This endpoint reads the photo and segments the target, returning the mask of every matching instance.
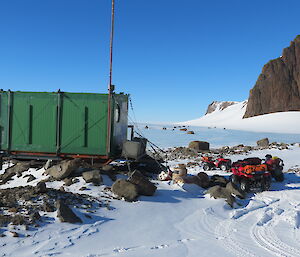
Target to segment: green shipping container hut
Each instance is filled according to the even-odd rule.
[[[111,123],[108,127],[108,94],[86,93],[46,92],[24,92],[0,91],[0,151],[5,155],[20,157],[29,157],[50,158],[51,156],[62,157],[72,157],[95,158],[106,159],[117,156],[121,153],[122,144],[127,139],[128,121],[128,95],[120,94],[112,94],[111,99]],[[112,131],[108,134],[108,128]]]

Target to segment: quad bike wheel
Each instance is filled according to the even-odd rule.
[[[249,183],[246,179],[242,179],[240,185],[241,192],[242,191],[246,193],[249,191]]]
[[[227,171],[228,169],[227,165],[223,163],[223,164],[220,165],[220,169],[223,171]]]
[[[203,170],[206,171],[210,170],[210,168],[209,164],[205,163],[203,166]]]
[[[281,182],[284,181],[284,174],[281,172],[280,174],[276,174],[274,177],[277,182]]]
[[[271,177],[267,177],[264,179],[263,188],[262,187],[263,191],[268,191],[270,189],[271,183]]]

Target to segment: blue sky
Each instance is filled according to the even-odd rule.
[[[227,0],[115,0],[116,9],[113,82],[116,86],[116,91],[130,93],[137,121],[159,122],[182,121],[197,118],[204,114],[208,104],[215,100],[228,100],[241,101],[248,98],[249,90],[253,87],[264,64],[281,55],[282,51],[300,32],[300,21],[299,17],[300,1],[294,0]],[[27,91],[54,91],[58,89],[69,92],[94,92],[107,93],[109,65],[109,37],[111,0],[0,0],[0,88]]]

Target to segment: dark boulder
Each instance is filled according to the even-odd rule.
[[[207,190],[207,194],[210,194],[210,196],[216,199],[223,198],[232,208],[235,201],[235,199],[229,191],[229,190],[223,187],[217,185],[212,187]]]
[[[77,216],[75,214],[62,200],[58,200],[56,203],[57,212],[57,216],[61,222],[76,223],[82,223],[82,220]]]
[[[102,176],[101,178],[100,171],[98,170],[93,170],[91,171],[84,172],[83,171],[82,176],[86,183],[93,183],[93,185],[99,186],[103,181]]]
[[[130,201],[134,201],[138,196],[138,187],[130,182],[126,180],[122,179],[118,179],[112,186],[112,192],[119,196],[120,197],[124,197],[125,200]]]
[[[260,147],[268,147],[269,145],[269,139],[267,138],[262,139],[257,141],[257,146]]]
[[[141,173],[137,170],[133,171],[128,179],[128,181],[129,181],[134,184],[138,187],[138,193],[141,195],[150,196],[154,195],[155,191],[156,191],[157,187],[151,182]]]
[[[47,191],[46,183],[44,182],[38,182],[35,188],[34,189],[35,193],[37,194],[46,193]]]
[[[79,160],[77,159],[73,159],[75,160],[65,160],[54,166],[53,166],[45,171],[45,173],[49,175],[55,179],[60,180],[61,180],[67,177],[74,171],[78,168],[79,164]]]

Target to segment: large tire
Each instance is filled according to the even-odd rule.
[[[281,182],[284,181],[284,175],[281,171],[281,173],[277,174],[274,175],[274,177],[277,182]]]
[[[238,176],[233,174],[231,177],[231,182],[236,185],[238,185],[240,181]]]
[[[220,169],[223,171],[227,171],[228,169],[226,164],[224,163],[223,162],[220,166]]]
[[[265,180],[264,181],[262,190],[264,191],[268,191],[270,189],[271,183],[271,177],[267,177],[263,179]]]
[[[249,183],[246,179],[242,179],[240,185],[241,192],[242,191],[245,193],[249,192]]]
[[[203,170],[206,171],[210,170],[210,165],[206,163],[203,165]]]

